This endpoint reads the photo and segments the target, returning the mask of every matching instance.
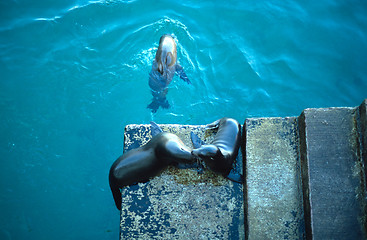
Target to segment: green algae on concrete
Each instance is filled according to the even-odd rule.
[[[291,117],[289,118],[266,118],[246,119],[244,127],[244,142],[246,151],[244,164],[245,170],[247,191],[245,191],[245,197],[247,205],[245,205],[247,215],[246,222],[246,234],[248,239],[302,239],[304,236],[304,221],[302,197],[302,191],[300,177],[300,164],[298,156],[298,145],[297,118]]]
[[[120,227],[120,239],[151,239],[155,238],[162,239],[244,239],[243,192],[242,185],[234,183],[207,169],[200,175],[196,169],[179,169],[175,167],[168,167],[164,172],[147,182],[128,187],[122,188],[122,205]],[[204,126],[174,125],[159,125],[165,131],[177,134],[186,145],[192,148],[190,136],[191,131],[195,132],[200,138],[209,143],[213,140],[215,131],[205,131]],[[151,139],[150,125],[133,125],[126,125],[124,136],[124,151],[139,147]],[[242,157],[240,153],[235,167],[242,171]]]

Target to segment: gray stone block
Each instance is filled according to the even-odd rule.
[[[217,174],[207,169],[200,175],[196,169],[179,169],[175,167],[170,167],[146,183],[140,183],[134,186],[122,188],[122,206],[120,226],[120,239],[244,239],[243,192],[243,185],[232,182]],[[139,147],[149,141],[151,137],[150,125],[127,125],[124,134],[124,151]],[[187,146],[192,147],[190,132],[194,131],[200,138],[207,142],[212,141],[215,131],[205,131],[203,126],[160,125],[163,130],[177,134]],[[241,153],[237,159],[236,168],[242,171],[242,158]]]
[[[358,136],[355,123],[355,116],[356,108],[330,108],[326,109],[306,109],[301,115],[299,119],[300,141],[300,146],[303,187],[304,193],[306,234],[308,239],[364,239],[366,236],[363,229],[363,221],[365,221],[365,214],[362,206],[364,202],[362,192],[366,191],[362,188],[364,180],[362,166],[357,149],[359,144],[357,142]]]
[[[245,224],[247,239],[302,239],[304,235],[304,220],[302,198],[302,191],[300,177],[300,164],[298,156],[298,143],[297,118],[293,117],[289,118],[263,118],[247,119],[244,126],[245,160],[244,169],[246,177],[245,197],[246,201],[245,208]]]

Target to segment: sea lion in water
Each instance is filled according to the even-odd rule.
[[[157,51],[153,62],[151,71],[149,75],[149,86],[150,86],[153,98],[151,103],[146,107],[151,109],[154,114],[160,106],[163,108],[169,108],[169,104],[166,98],[166,95],[168,91],[168,87],[176,72],[181,78],[190,85],[191,83],[184,71],[181,65],[177,64],[177,48],[176,43],[172,36],[165,34],[160,39],[159,46]]]
[[[233,181],[243,183],[243,177],[241,174],[231,171],[234,162],[238,154],[239,149],[241,144],[241,127],[239,123],[235,120],[230,118],[222,118],[212,123],[207,125],[206,128],[211,129],[219,128],[217,132],[212,143],[210,144],[205,144],[198,136],[191,132],[191,138],[195,149],[192,152],[193,155],[203,160],[206,165],[212,170],[219,173]]]
[[[172,133],[162,132],[156,124],[152,122],[152,132],[153,138],[145,145],[135,149],[133,149],[125,153],[116,160],[111,166],[109,174],[109,182],[110,186],[116,206],[120,211],[122,202],[120,188],[142,182],[147,182],[150,178],[156,176],[161,171],[169,165],[175,163],[188,163],[194,160],[190,149],[181,141],[179,137]]]

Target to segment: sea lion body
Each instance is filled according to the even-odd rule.
[[[165,108],[169,108],[169,104],[166,98],[166,95],[168,91],[168,86],[171,82],[176,72],[180,77],[182,79],[189,84],[191,83],[187,76],[183,70],[182,66],[177,63],[177,46],[175,41],[172,36],[165,34],[160,39],[159,46],[154,60],[152,66],[151,72],[149,74],[149,84],[153,98],[151,103],[146,107],[151,108],[152,112],[156,112],[159,107]]]
[[[223,118],[218,120],[211,124],[207,124],[207,128],[219,128],[212,143],[210,144],[195,143],[194,137],[192,133],[193,142],[198,148],[194,149],[192,152],[193,155],[198,157],[204,161],[206,165],[208,165],[210,169],[223,175],[227,177],[232,168],[233,163],[237,157],[241,142],[241,129],[240,125],[236,120],[229,118]]]
[[[140,182],[146,182],[152,177],[156,176],[157,174],[169,165],[173,163],[181,163],[190,162],[193,158],[191,154],[191,150],[185,146],[183,142],[174,134],[165,132],[161,132],[155,136],[145,145],[136,149],[132,149],[121,156],[114,162],[110,169],[109,176],[109,183],[115,202],[117,208],[121,211],[121,195],[120,188]]]

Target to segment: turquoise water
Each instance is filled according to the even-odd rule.
[[[305,107],[357,106],[367,97],[367,1],[309,1],[302,3],[291,1],[186,1],[179,3],[168,1],[52,1],[1,0],[0,5],[0,155],[0,239],[118,239],[119,213],[115,208],[109,189],[107,176],[110,165],[122,152],[124,125],[131,123],[147,123],[152,120],[160,123],[205,124],[224,116],[232,117],[241,122],[247,117],[298,116]],[[177,77],[171,83],[167,97],[171,106],[169,110],[161,109],[154,115],[146,107],[151,101],[148,76],[160,36],[166,32],[176,36],[178,43],[178,57],[193,85],[188,85]]]

